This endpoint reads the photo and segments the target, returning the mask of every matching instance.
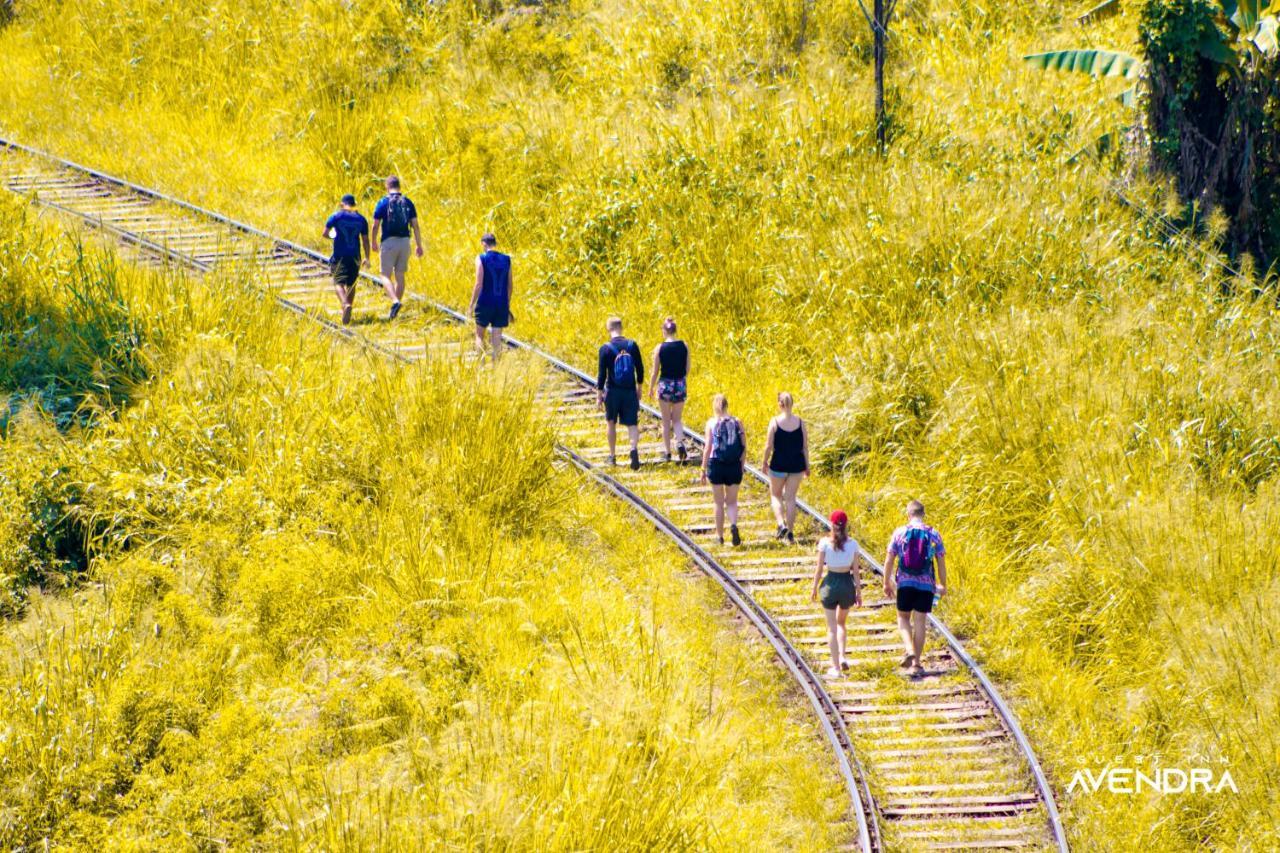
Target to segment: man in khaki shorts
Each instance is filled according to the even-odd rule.
[[[416,247],[416,255],[420,258],[424,253],[415,206],[412,201],[402,194],[398,176],[392,175],[385,180],[387,194],[377,204],[374,211],[374,222],[372,230],[372,249],[379,253],[385,290],[392,302],[388,319],[395,319],[399,312],[406,285],[405,279],[409,260],[411,231]]]

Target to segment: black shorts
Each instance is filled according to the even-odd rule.
[[[899,612],[914,612],[931,613],[935,594],[931,591],[915,588],[898,586],[896,594],[896,605]]]
[[[611,388],[606,391],[605,398],[605,414],[607,422],[618,422],[625,426],[634,426],[638,424],[639,408],[638,390],[634,388]]]
[[[708,481],[714,485],[730,486],[739,485],[743,478],[743,466],[740,462],[736,463],[729,463],[710,461],[708,465]]]
[[[510,321],[510,313],[508,308],[502,307],[489,307],[477,306],[474,313],[475,322],[478,327],[485,328],[504,328],[508,326]]]
[[[350,257],[342,257],[331,260],[330,267],[334,284],[347,288],[353,287],[358,281],[360,269],[360,262],[358,258]]]

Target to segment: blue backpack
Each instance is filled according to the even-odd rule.
[[[630,352],[630,341],[624,340],[617,345],[609,344],[614,353],[613,372],[613,385],[617,387],[635,387],[635,366],[633,358]]]
[[[934,573],[934,548],[931,528],[910,526],[903,533],[899,560],[901,573],[915,576],[932,577]]]

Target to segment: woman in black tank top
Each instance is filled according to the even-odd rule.
[[[686,380],[688,369],[688,348],[682,340],[668,339],[661,343],[658,348],[659,375],[661,379],[674,380]]]
[[[662,415],[662,437],[664,449],[664,461],[672,461],[672,437],[675,436],[681,465],[686,462],[688,453],[684,438],[684,428],[682,414],[687,395],[686,379],[689,368],[689,351],[687,345],[676,337],[676,322],[671,316],[663,321],[664,341],[657,346],[653,353],[653,367],[650,373],[649,397],[652,401],[656,395]]]
[[[800,482],[809,474],[809,450],[807,428],[803,421],[792,413],[793,399],[789,393],[783,392],[778,395],[779,415],[770,421],[762,466],[768,472],[771,495],[771,504],[778,527],[776,537],[795,543],[793,529],[797,512],[797,499]]]

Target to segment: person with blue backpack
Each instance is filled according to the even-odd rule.
[[[366,218],[356,210],[356,200],[353,194],[344,194],[340,202],[340,209],[325,221],[323,235],[333,241],[330,268],[335,290],[340,302],[342,323],[345,327],[351,321],[355,292],[362,266],[367,266],[370,253],[369,227]]]
[[[715,507],[715,523],[719,544],[724,545],[724,522],[728,520],[732,543],[736,547],[742,543],[737,525],[738,517],[738,491],[743,478],[747,448],[745,430],[740,420],[728,413],[729,405],[725,394],[716,394],[713,400],[714,415],[706,424],[701,481],[711,485]]]
[[[477,257],[475,282],[468,312],[474,317],[476,345],[480,355],[484,356],[486,331],[490,338],[491,357],[495,363],[499,360],[503,346],[503,330],[511,322],[510,301],[513,287],[510,256],[496,250],[496,236],[490,232],[481,237],[482,253]]]
[[[883,570],[885,598],[893,598],[895,586],[899,628],[905,653],[900,665],[904,668],[910,667],[912,676],[917,677],[924,675],[923,656],[928,616],[936,598],[946,593],[945,548],[940,534],[924,522],[925,508],[921,501],[912,499],[907,506],[908,523],[896,529],[891,537]]]
[[[644,377],[644,365],[638,343],[623,336],[623,324],[621,318],[613,317],[606,322],[610,340],[601,346],[598,353],[597,395],[598,403],[605,411],[610,466],[616,465],[616,434],[618,422],[628,428],[630,443],[630,469],[639,470],[639,395]]]
[[[410,252],[410,237],[411,231],[416,245],[416,256],[422,258],[424,251],[415,204],[401,192],[401,183],[398,176],[392,175],[385,179],[386,195],[375,205],[372,235],[372,249],[380,254],[382,275],[386,292],[392,301],[388,319],[393,320],[399,314],[406,285],[406,276]]]

